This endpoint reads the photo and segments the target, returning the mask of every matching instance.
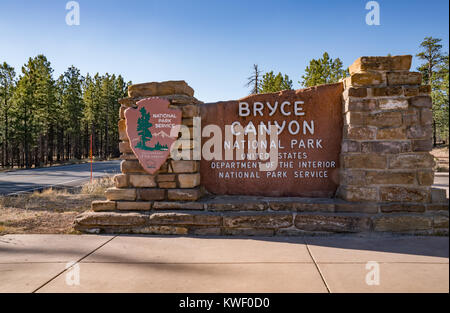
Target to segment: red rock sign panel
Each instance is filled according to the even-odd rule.
[[[137,102],[137,108],[129,108],[125,110],[126,128],[126,132],[130,142],[131,148],[142,166],[148,173],[154,174],[169,157],[171,146],[177,139],[181,124],[182,112],[177,109],[169,109],[169,100],[158,98],[147,98]]]
[[[279,93],[252,95],[237,101],[232,101],[203,104],[201,109],[202,121],[202,128],[210,124],[219,124],[223,132],[226,125],[240,126],[247,135],[256,129],[266,129],[275,124],[278,135],[278,142],[274,143],[278,148],[278,167],[272,171],[260,171],[257,165],[258,161],[246,159],[242,160],[235,159],[231,160],[201,160],[201,183],[210,193],[224,195],[292,196],[311,197],[333,197],[339,184],[339,157],[341,145],[343,123],[341,95],[343,91],[342,83],[337,84],[323,85],[301,90],[283,91]],[[240,147],[248,151],[249,143],[254,137],[245,136],[240,142],[227,142],[226,137],[222,135],[223,149]],[[211,138],[202,137],[203,146]]]

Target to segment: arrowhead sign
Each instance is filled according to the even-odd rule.
[[[129,108],[125,110],[126,127],[126,131],[130,144],[132,150],[138,159],[145,171],[153,175],[168,158],[170,153],[172,144],[177,140],[181,125],[182,114],[179,109],[172,109],[168,108],[170,102],[165,99],[155,97],[140,100],[137,104],[137,108]]]

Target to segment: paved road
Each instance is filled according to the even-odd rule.
[[[448,172],[446,173],[435,173],[435,178],[433,187],[444,189],[447,191],[447,197],[449,197],[449,174]]]
[[[90,163],[78,164],[50,167],[26,170],[20,170],[0,173],[0,195],[6,195],[31,191],[49,187],[62,186],[72,187],[80,185],[90,179]],[[120,172],[120,160],[108,161],[95,162],[93,165],[93,173],[94,177],[99,177],[114,173]]]
[[[341,236],[293,238],[273,237],[234,238],[121,236],[81,235],[0,235],[0,292],[230,292],[248,293],[275,292],[318,292],[322,293],[357,292],[436,292],[449,293],[449,237],[389,236],[375,237]]]

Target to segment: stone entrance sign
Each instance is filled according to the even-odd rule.
[[[136,156],[144,170],[153,175],[165,162],[169,156],[171,146],[178,137],[178,133],[180,129],[182,112],[178,109],[169,109],[170,102],[168,100],[159,98],[147,98],[137,102],[137,108],[129,108],[124,112],[126,120],[126,131],[130,144],[132,150]]]
[[[448,199],[445,190],[433,188],[435,161],[429,152],[432,148],[432,108],[431,87],[422,84],[422,74],[410,71],[412,56],[359,57],[349,69],[350,76],[338,83],[276,93],[252,95],[239,100],[205,104],[194,97],[194,91],[184,80],[133,85],[128,88],[128,97],[120,99],[119,148],[121,155],[121,173],[114,177],[115,187],[105,190],[106,201],[93,201],[91,211],[84,212],[75,219],[75,228],[81,232],[126,233],[167,235],[235,235],[280,236],[339,233],[393,232],[397,233],[449,235]],[[181,150],[189,158],[180,160],[176,153],[168,154],[176,135],[177,139],[172,152]],[[274,162],[278,164],[269,170],[258,166]],[[270,155],[269,162],[258,153]],[[176,125],[181,125],[181,132],[177,135]],[[265,141],[265,149],[256,150]]]
[[[341,100],[343,88],[341,83],[284,92],[249,96],[240,100],[205,104],[201,105],[202,128],[211,125],[218,125],[225,135],[225,125],[230,125],[235,135],[245,134],[240,140],[237,135],[230,140],[222,136],[222,149],[243,149],[243,153],[235,153],[233,160],[201,160],[201,179],[206,190],[214,194],[228,195],[292,196],[315,197],[333,197],[339,184],[339,158],[342,136],[342,104]],[[258,158],[250,161],[248,157],[261,155],[257,153],[249,155],[249,147],[259,148],[261,144],[266,150],[278,148],[278,168],[273,171],[259,171]],[[277,127],[278,138],[277,142],[272,142],[268,135],[271,124]],[[254,135],[265,134],[267,138],[260,144]],[[203,138],[203,143],[207,142],[208,138]]]

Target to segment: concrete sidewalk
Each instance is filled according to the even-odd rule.
[[[0,292],[245,292],[449,292],[449,237],[367,237],[345,236],[291,238],[208,238],[81,235],[8,235],[0,237]],[[379,266],[379,285],[367,285],[366,276],[374,278],[374,267],[365,268],[370,261],[378,262]],[[68,262],[75,262],[74,266],[65,269]],[[75,285],[78,269],[80,285]]]

